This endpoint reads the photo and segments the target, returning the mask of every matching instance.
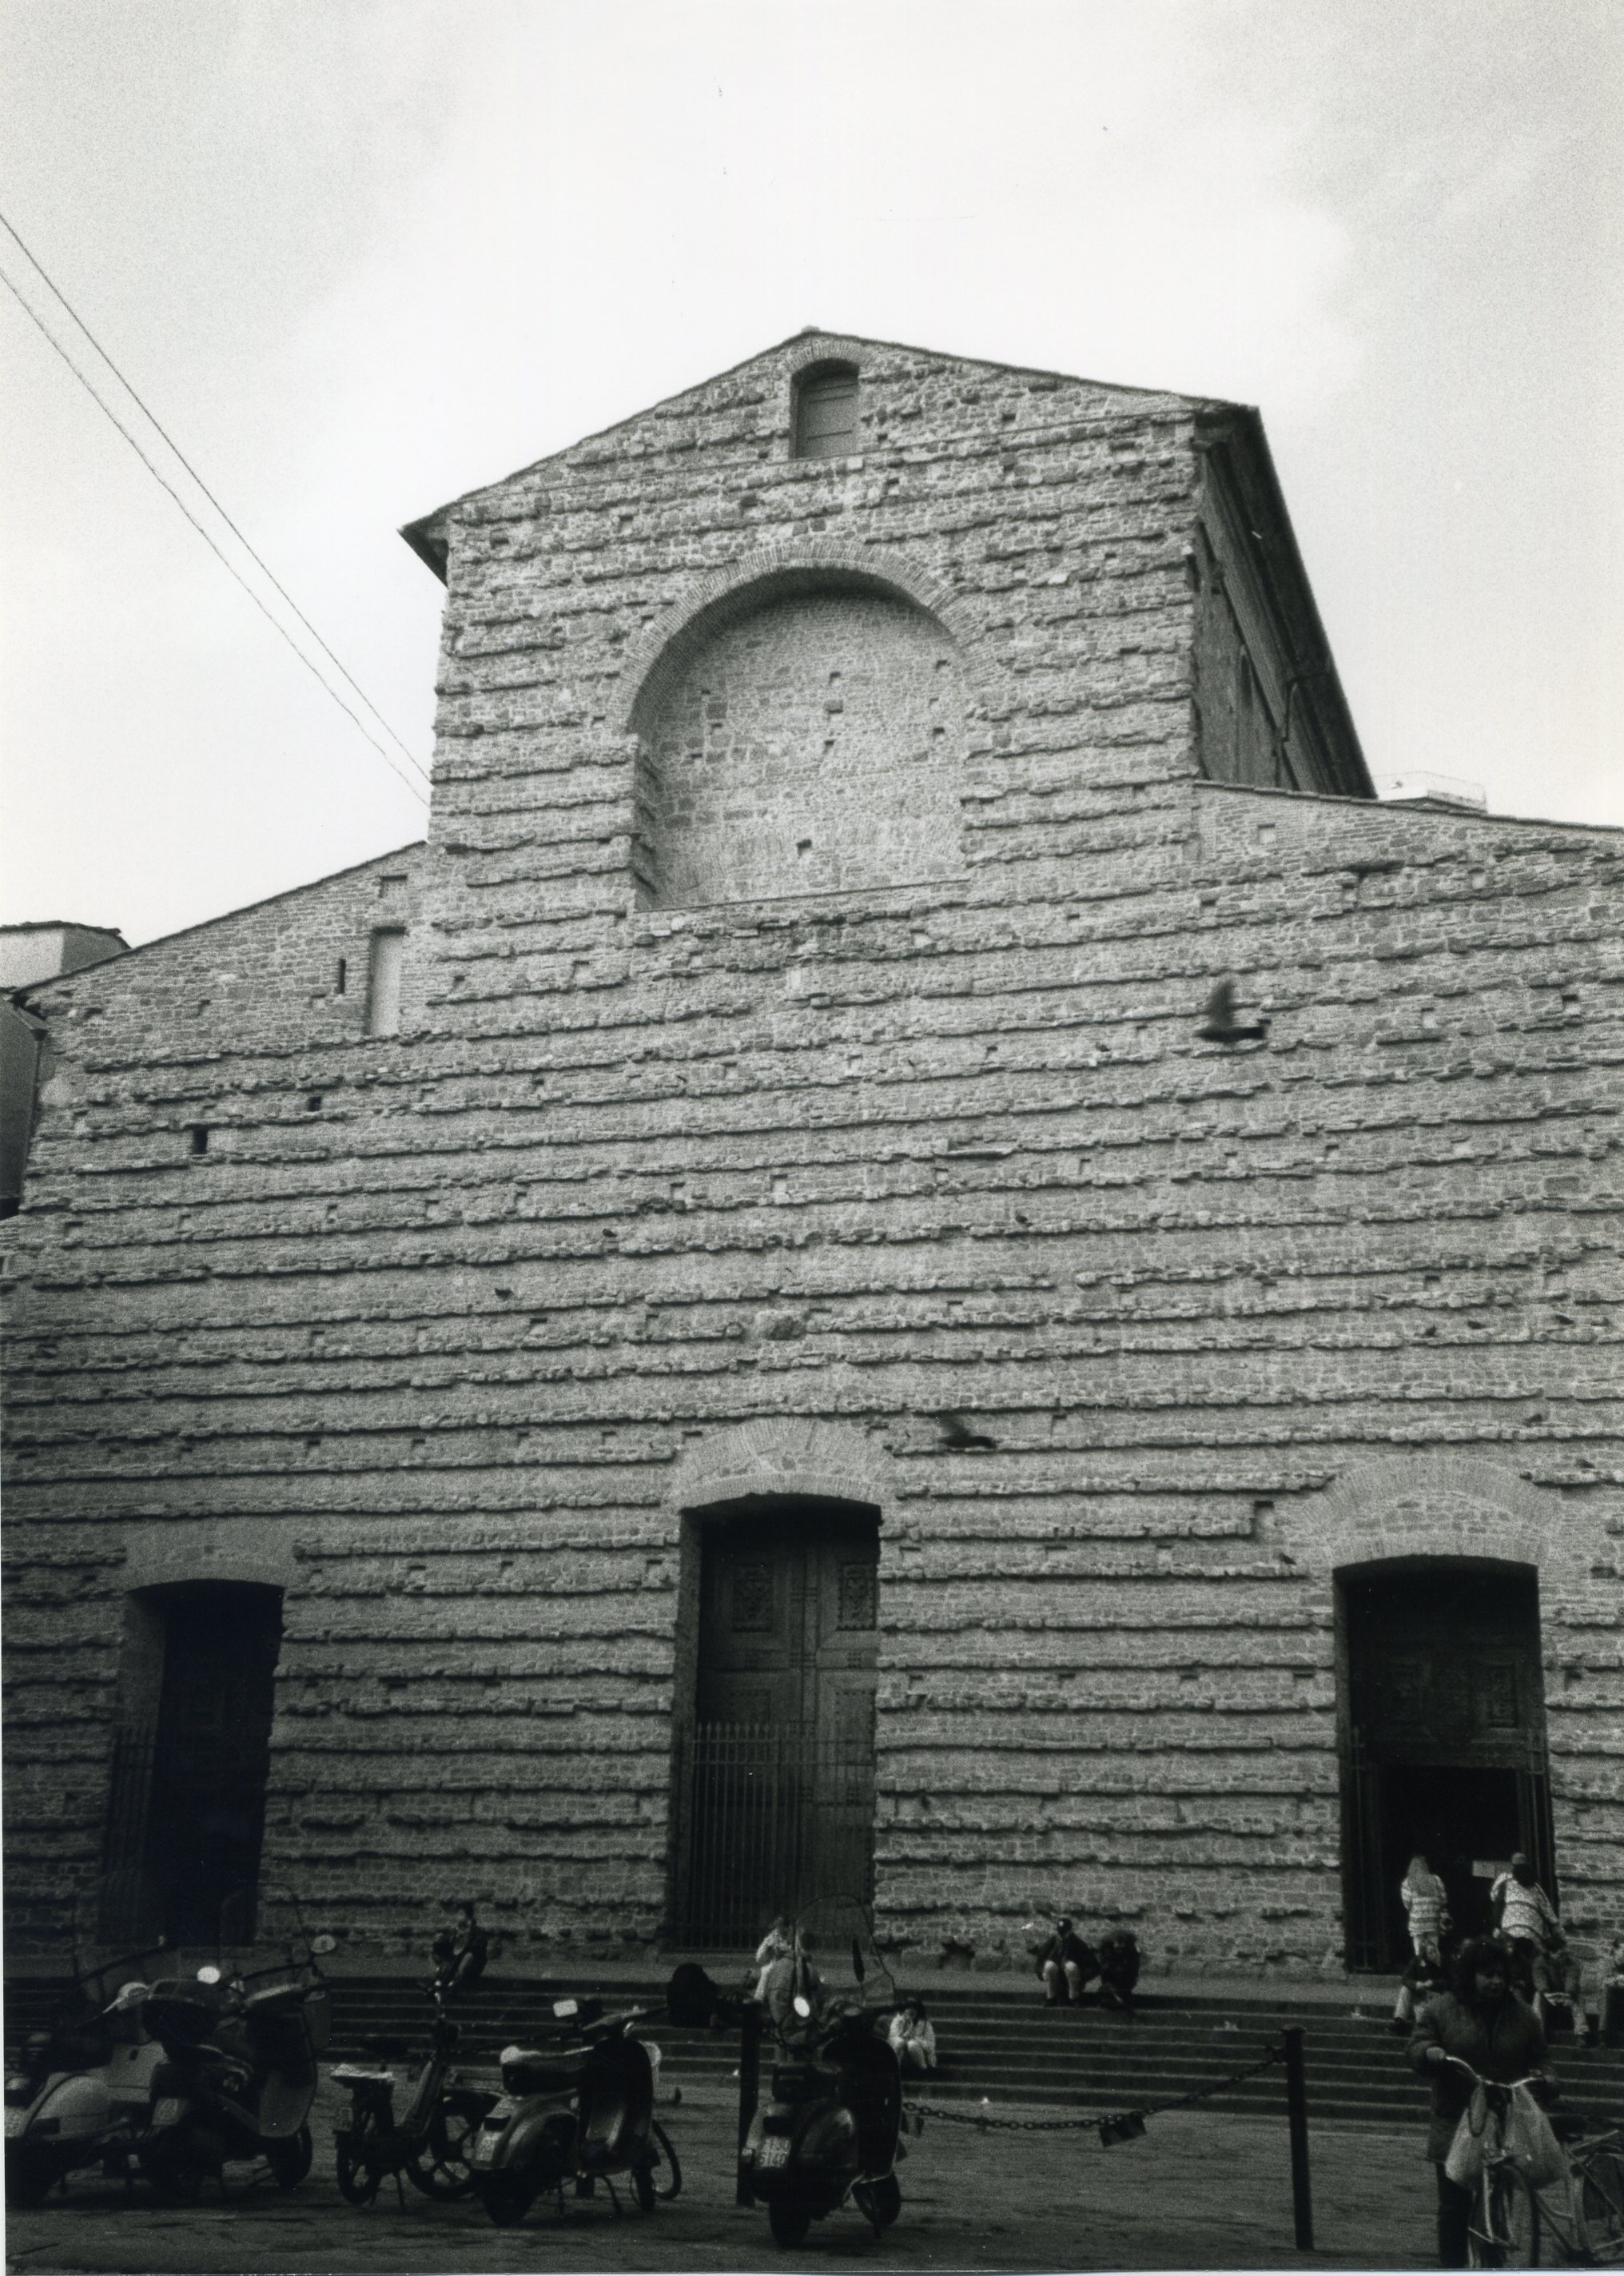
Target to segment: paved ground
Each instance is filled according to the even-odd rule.
[[[249,2168],[228,2168],[226,2193],[187,2212],[169,2211],[98,2181],[76,2182],[71,2196],[7,2220],[7,2265],[31,2276],[82,2271],[148,2275],[331,2276],[331,2272],[680,2271],[847,2266],[924,2270],[1259,2268],[1304,2265],[1294,2246],[1284,2124],[1201,2110],[1153,2120],[1144,2139],[1104,2151],[1095,2133],[993,2132],[928,2119],[900,2170],[904,2198],[901,2220],[881,2241],[850,2211],[816,2225],[801,2252],[781,2255],[771,2242],[763,2210],[738,2210],[731,2201],[735,2110],[714,2086],[661,2113],[684,2166],[682,2196],[644,2219],[631,2206],[618,2222],[606,2199],[571,2203],[564,2219],[541,2206],[516,2231],[495,2230],[477,2204],[439,2205],[407,2189],[404,2210],[389,2191],[366,2213],[347,2207],[333,2186],[331,2133],[336,2101],[325,2085],[318,2109],[315,2172],[286,2196],[249,2181]],[[1432,2178],[1416,2136],[1316,2128],[1312,2147],[1318,2267],[1411,2267],[1431,2260]]]

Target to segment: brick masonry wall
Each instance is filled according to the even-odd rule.
[[[888,1931],[923,1948],[1009,1949],[1036,1902],[1130,1916],[1156,1956],[1315,1966],[1340,1950],[1333,1572],[1401,1552],[1500,1555],[1539,1566],[1560,1863],[1575,1923],[1624,1908],[1618,1269],[1619,836],[1200,783],[1192,734],[1193,406],[827,340],[791,345],[450,510],[439,771],[429,846],[40,991],[58,1048],[24,1212],[6,1228],[13,1301],[7,1682],[13,1934],[47,1939],[99,1856],[124,1589],[192,1571],[279,1580],[286,1590],[266,1864],[366,1943],[410,1950],[434,1894],[477,1893],[501,1929],[540,1948],[654,1935],[664,1900],[684,1510],[764,1477],[881,1506],[879,1882]],[[719,906],[654,906],[638,862],[640,722],[665,716],[741,590],[772,604],[828,575],[880,577],[947,630],[965,689],[954,874],[788,896],[761,828],[762,758],[740,824],[766,891]],[[368,1041],[321,977],[372,922],[389,874],[414,899],[406,1027]],[[862,463],[787,459],[788,382],[797,356],[850,349],[865,361]],[[1266,1047],[1231,1053],[1195,1036],[1205,994],[1224,971],[1273,1020]],[[747,709],[817,686],[824,653],[762,635],[783,677],[739,685]],[[951,1451],[929,1417],[949,1406],[977,1418],[996,1447]],[[179,1124],[208,1117],[230,1134],[201,1165],[184,1158]],[[717,831],[714,876],[741,879],[748,857]]]

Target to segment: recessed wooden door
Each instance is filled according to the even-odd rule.
[[[1485,1926],[1489,1870],[1520,1846],[1533,1858],[1542,1884],[1554,1897],[1537,1581],[1530,1570],[1439,1559],[1345,1574],[1341,1585],[1348,1686],[1344,1778],[1348,1957],[1354,1967],[1401,1967],[1409,1951],[1398,1892],[1410,1855],[1420,1850],[1446,1883],[1456,1926],[1465,1933]]]
[[[265,1809],[276,1662],[281,1641],[280,1591],[262,1586],[200,1583],[175,1589],[165,1604],[164,1662],[152,1771],[147,1837],[152,1881],[159,1894],[164,1935],[172,1943],[212,1944],[217,1937],[251,1934]]]
[[[721,1942],[759,1932],[756,1921],[825,1893],[866,1899],[872,1890],[878,1544],[876,1520],[838,1505],[784,1500],[709,1523],[703,1533],[696,1726],[687,1738],[684,1931],[695,1942]]]

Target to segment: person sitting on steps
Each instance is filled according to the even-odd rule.
[[[897,2054],[903,2073],[925,2073],[936,2068],[937,2058],[935,2032],[928,2019],[923,2000],[916,1995],[908,1999],[892,2018],[888,2033],[889,2043]]]
[[[1099,1958],[1091,1947],[1076,1933],[1070,1916],[1059,1916],[1053,1934],[1038,1954],[1037,1971],[1045,1986],[1047,2005],[1080,2004],[1085,1986],[1100,1974]]]

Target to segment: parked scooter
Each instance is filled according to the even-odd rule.
[[[217,1964],[202,1967],[193,1983],[131,1984],[119,2000],[140,2009],[145,2026],[167,2059],[157,2083],[167,2101],[179,2105],[171,2123],[155,2124],[141,2152],[141,2167],[155,2191],[169,2203],[194,2203],[208,2176],[218,2175],[225,2161],[263,2158],[279,2188],[291,2189],[309,2173],[313,2151],[308,2117],[318,2083],[317,2056],[328,2043],[331,2003],[319,1968],[319,1958],[335,1947],[331,1936],[306,1938],[301,1932],[283,1962],[227,1979]]]
[[[634,2007],[605,2015],[601,1999],[555,2001],[552,2011],[563,2028],[556,2044],[544,2049],[509,2046],[500,2058],[503,2095],[489,2111],[471,2145],[476,2189],[491,2220],[501,2227],[517,2223],[541,2193],[555,2190],[562,2212],[565,2183],[573,2181],[577,2196],[589,2196],[602,2179],[618,2215],[621,2209],[612,2176],[628,2174],[640,2211],[651,2212],[658,2199],[676,2197],[681,2187],[681,2167],[669,2139],[652,2115],[659,2054],[634,2035],[642,2010]]]
[[[396,2075],[387,2063],[409,2053],[404,2042],[379,2037],[362,2042],[367,2051],[383,2060],[372,2066],[347,2063],[336,2066],[329,2075],[351,2094],[347,2121],[335,2133],[337,2189],[351,2204],[364,2208],[374,2203],[384,2179],[403,2174],[424,2194],[441,2198],[462,2198],[475,2188],[472,2140],[497,2097],[464,2083],[453,2064],[460,2028],[446,2013],[446,2002],[455,1991],[457,1977],[442,1965],[441,1973],[426,1986],[434,2008],[430,2043],[399,2120],[395,2116]]]
[[[807,1916],[836,1909],[827,1905],[809,1908],[797,1925],[793,1956],[776,1963],[767,1988],[769,2021],[777,2042],[768,2100],[751,2123],[740,2158],[740,2181],[750,2196],[767,2205],[772,2236],[786,2249],[803,2244],[811,2225],[850,2202],[879,2234],[898,2219],[903,2197],[894,2168],[901,2155],[902,2083],[898,2060],[885,2030],[886,2007],[864,2006],[860,1993],[867,1973],[859,1937],[850,1942],[858,1999],[832,1999],[824,1992],[811,1961]]]
[[[155,2130],[174,2123],[181,2105],[160,2085],[164,2053],[130,2006],[119,2007],[116,1988],[157,1961],[162,1947],[147,1947],[96,1966],[78,1968],[46,2030],[29,2035],[4,2081],[6,2202],[14,2208],[35,2205],[74,2172],[95,2166],[114,2176],[135,2170]]]

